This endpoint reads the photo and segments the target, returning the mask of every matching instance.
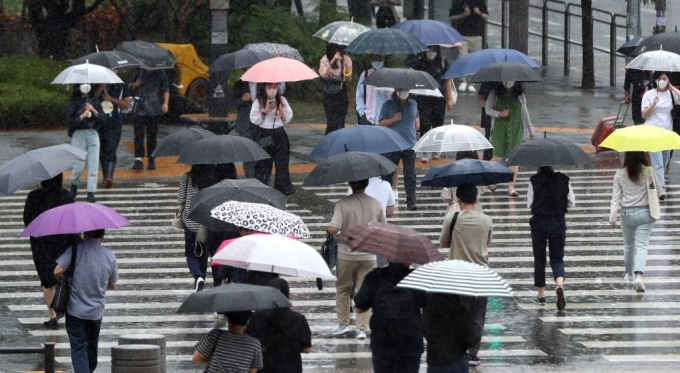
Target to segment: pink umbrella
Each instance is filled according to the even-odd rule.
[[[262,83],[295,82],[314,79],[319,77],[317,73],[303,63],[292,59],[281,57],[276,57],[257,63],[245,72],[241,78],[244,81]]]
[[[26,236],[38,237],[61,234],[75,234],[99,229],[116,228],[131,225],[129,221],[114,210],[104,205],[91,203],[73,203],[56,207],[46,211],[41,214],[30,223],[20,235],[20,237],[28,237]]]

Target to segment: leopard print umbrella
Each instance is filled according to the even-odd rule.
[[[276,234],[304,239],[310,237],[308,228],[299,216],[278,209],[274,207],[262,204],[233,201],[228,201],[218,206],[211,210],[212,217],[235,225],[241,227],[264,233]]]

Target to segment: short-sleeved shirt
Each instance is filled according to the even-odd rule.
[[[447,241],[451,242],[450,246],[449,259],[456,259],[483,265],[488,265],[488,243],[492,236],[492,218],[482,212],[465,210],[459,212],[454,228],[453,236],[453,240],[450,239],[450,226],[452,215],[447,216],[443,225],[440,237],[440,241]]]
[[[353,194],[339,200],[335,204],[334,213],[329,225],[342,231],[345,231],[357,225],[376,221],[386,223],[385,213],[377,200],[365,194]],[[351,250],[346,244],[338,243],[338,258],[345,260],[358,261],[367,261],[376,260],[375,255],[365,253]]]
[[[196,344],[195,349],[204,357],[210,360],[206,372],[209,373],[221,373],[225,372],[236,373],[248,373],[251,368],[261,369],[263,367],[261,347],[259,340],[248,335],[242,334],[237,334],[219,329],[214,329],[202,337],[200,341]]]
[[[394,196],[390,182],[385,181],[378,177],[373,177],[369,179],[369,185],[365,190],[365,194],[379,201],[384,211],[386,214],[386,208],[390,206],[394,206],[395,204]],[[351,188],[348,188],[348,196],[352,194]]]
[[[671,111],[673,108],[673,99],[676,105],[680,104],[680,100],[674,93],[671,99],[671,91],[667,90],[664,92],[659,92],[655,89],[645,92],[645,93],[642,99],[641,107],[643,111],[652,106],[654,98],[658,96],[659,97],[659,101],[646,119],[645,123],[669,130],[673,130],[673,121]]]
[[[105,90],[108,94],[114,98],[120,100],[133,96],[132,92],[126,84],[119,83],[121,84],[108,84]],[[110,114],[106,114],[107,124],[110,125],[120,125],[124,122],[124,117],[120,107],[116,107],[114,103],[114,110]]]
[[[379,119],[380,120],[392,118],[397,112],[400,112],[402,116],[401,120],[394,123],[388,127],[401,135],[412,148],[416,143],[416,138],[415,121],[419,116],[419,112],[417,107],[417,103],[410,98],[405,104],[401,104],[398,99],[391,99],[383,104],[380,114]]]
[[[137,89],[136,96],[140,97],[140,102],[135,104],[139,106],[137,110],[137,115],[142,116],[162,116],[163,94],[169,91],[169,81],[164,71],[160,70],[152,71],[137,69],[132,77],[132,82],[141,76],[141,84]]]
[[[109,283],[116,283],[118,279],[118,271],[115,255],[109,250],[102,246],[98,240],[88,239],[78,245],[75,263],[75,269],[71,286],[71,293],[67,308],[67,314],[85,320],[98,320],[103,317],[106,300],[106,289]],[[66,271],[70,267],[72,248],[68,248],[57,260],[57,264]]]
[[[449,16],[458,15],[464,13],[466,3],[467,4],[471,13],[468,17],[463,18],[453,22],[453,26],[462,36],[483,36],[485,28],[485,21],[481,16],[474,14],[473,10],[476,6],[482,12],[480,13],[488,14],[487,8],[484,0],[453,0],[449,15]]]

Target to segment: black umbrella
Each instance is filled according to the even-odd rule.
[[[485,186],[508,182],[512,181],[514,177],[514,172],[504,165],[497,162],[484,161],[471,159],[463,159],[448,164],[432,168],[428,172],[421,181],[421,186],[446,187],[457,187],[463,184],[472,184],[478,186]]]
[[[186,128],[173,133],[165,137],[158,146],[152,155],[153,157],[164,156],[179,156],[195,142],[209,137],[216,136],[213,132],[199,128]]]
[[[549,138],[544,138],[522,143],[511,150],[503,160],[503,164],[517,166],[547,166],[570,165],[583,165],[591,162],[590,157],[578,146],[568,141]]]
[[[256,161],[269,158],[271,157],[262,147],[252,140],[244,137],[229,135],[216,135],[195,142],[185,151],[180,156],[177,163],[190,164],[218,164]]]
[[[232,53],[222,55],[215,60],[210,67],[209,73],[212,74],[219,72],[229,71],[237,69],[241,69],[250,67],[262,61],[276,57],[275,55],[265,50],[251,49],[242,49]]]
[[[303,185],[308,186],[324,186],[333,184],[367,179],[371,177],[385,175],[389,174],[396,170],[397,166],[387,158],[379,154],[362,152],[344,152],[321,161],[304,181]]]
[[[262,183],[256,179],[244,179],[236,180],[226,179],[212,186],[199,191],[191,200],[191,206],[188,213],[189,219],[199,223],[212,231],[223,231],[233,229],[234,225],[211,217],[211,210],[220,205],[228,201],[232,201],[259,203],[270,205],[282,210],[286,209],[287,197],[281,192]]]
[[[505,81],[526,82],[539,82],[544,80],[539,73],[533,68],[523,64],[511,62],[502,62],[500,63],[495,63],[487,66],[478,71],[471,79],[472,82],[501,82]]]
[[[637,36],[632,39],[627,41],[617,49],[617,52],[627,57],[635,57],[634,51],[644,39],[645,38],[641,36]]]
[[[349,45],[346,49],[346,53],[360,54],[379,55],[383,56],[390,55],[403,55],[403,56],[425,52],[430,49],[418,39],[401,30],[394,28],[386,28],[373,30],[363,33],[356,37]]]
[[[142,62],[145,66],[144,68],[148,70],[166,69],[173,68],[176,62],[175,58],[172,53],[156,44],[138,40],[119,43],[115,50],[126,52],[132,55]]]
[[[671,32],[666,32],[658,34],[645,38],[637,47],[633,52],[633,56],[637,56],[645,52],[657,50],[663,50],[680,54],[680,32],[676,31]]]
[[[433,90],[439,88],[439,83],[428,73],[424,71],[401,68],[382,68],[370,74],[365,80],[365,84],[380,87],[389,87],[397,89],[429,89]]]
[[[131,54],[121,51],[102,51],[89,54],[78,58],[72,61],[71,62],[70,66],[87,63],[93,64],[106,67],[110,69],[114,69],[136,67],[140,67],[144,68],[144,64]]]
[[[218,313],[238,311],[259,310],[291,307],[291,303],[279,290],[269,286],[263,286],[244,284],[228,284],[199,292],[192,293],[180,306],[177,313],[189,314],[218,312]]]

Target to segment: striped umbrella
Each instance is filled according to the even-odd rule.
[[[514,293],[506,281],[495,272],[487,267],[481,265],[459,260],[446,260],[426,264],[416,269],[402,280],[397,286],[403,288],[409,288],[433,293],[452,294],[479,297],[513,297]]]
[[[349,53],[360,54],[379,55],[383,56],[388,55],[410,55],[419,53],[429,51],[428,47],[416,38],[403,31],[398,29],[391,28],[389,29],[378,29],[367,32],[360,35],[350,43],[346,50]]]

